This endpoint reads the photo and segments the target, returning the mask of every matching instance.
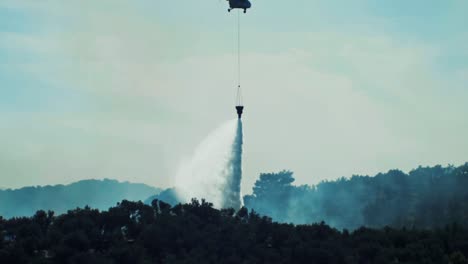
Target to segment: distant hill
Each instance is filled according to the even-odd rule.
[[[136,201],[143,200],[151,196],[159,193],[161,189],[142,184],[138,184],[106,179],[104,180],[85,180],[67,185],[61,185],[37,187],[26,187],[19,189],[11,190],[13,189],[0,190],[0,216],[7,218],[19,216],[31,216],[38,210],[51,210],[58,214],[64,213],[71,209],[78,207],[88,206],[102,210],[106,210],[110,207],[123,200]]]
[[[145,204],[150,205],[152,204],[153,200],[158,199],[156,200],[162,201],[171,205],[172,206],[174,206],[182,202],[178,199],[177,195],[176,190],[175,188],[170,188],[160,192],[159,194],[153,195],[148,198],[144,201]]]

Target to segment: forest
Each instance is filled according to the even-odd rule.
[[[409,263],[466,264],[468,253],[468,230],[461,225],[453,224],[434,229],[398,228],[385,227],[380,229],[359,228],[353,231],[334,229],[323,222],[306,225],[281,224],[244,207],[237,211],[230,209],[216,210],[209,202],[194,200],[190,203],[173,206],[155,199],[150,206],[140,202],[124,201],[106,211],[88,208],[71,210],[56,217],[53,212],[38,211],[34,216],[8,219],[0,218],[0,263],[101,263],[234,263],[321,263],[325,264],[344,263]]]
[[[468,163],[457,167],[451,166],[420,167],[407,173],[395,169],[372,176],[355,176],[322,182],[316,185],[294,185],[293,172],[262,173],[254,185],[252,194],[244,196],[244,206],[238,210],[230,209],[215,209],[209,201],[193,199],[190,203],[177,203],[175,189],[168,189],[142,202],[124,200],[109,208],[102,211],[87,206],[70,210],[63,214],[42,210],[29,217],[0,218],[0,263],[431,263],[468,264]]]
[[[334,227],[353,229],[363,226],[370,227],[382,227],[386,226],[399,227],[433,228],[440,227],[456,222],[468,226],[468,163],[458,167],[450,166],[419,167],[407,173],[397,170],[391,170],[386,173],[380,173],[372,177],[366,176],[355,176],[348,178],[342,178],[335,181],[326,181],[313,186],[304,185],[300,186],[293,186],[294,179],[291,171],[261,174],[253,188],[253,194],[244,197],[245,206],[255,210],[260,214],[272,217],[275,221],[299,224],[304,224],[324,221]]]
[[[457,167],[451,166],[420,167],[407,173],[397,170],[392,170],[372,176],[361,176],[357,175],[332,181],[325,181],[315,185],[294,185],[295,180],[291,171],[284,171],[276,173],[262,173],[253,187],[252,194],[244,196],[244,205],[262,215],[270,217],[275,221],[284,223],[303,224],[317,223],[323,221],[336,228],[353,230],[362,226],[378,228],[388,226],[396,227],[435,228],[455,223],[468,225],[468,163]],[[148,205],[155,198],[174,205],[178,203],[175,189],[167,189],[156,195],[151,197],[145,201]]]

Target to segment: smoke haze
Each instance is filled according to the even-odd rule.
[[[241,121],[236,119],[226,122],[216,129],[204,139],[196,149],[191,159],[182,163],[176,177],[175,183],[179,201],[188,202],[191,198],[205,199],[213,204],[216,208],[240,208],[241,204],[241,193],[240,186],[242,174],[242,170],[241,166],[243,137]]]

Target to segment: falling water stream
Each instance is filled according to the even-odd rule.
[[[212,203],[217,208],[240,208],[242,204],[241,197],[242,159],[242,151],[243,137],[242,122],[239,118],[224,123],[207,136],[199,145],[195,150],[192,158],[182,163],[176,176],[175,183],[180,202],[189,202],[192,198],[203,199]]]

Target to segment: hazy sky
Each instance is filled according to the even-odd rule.
[[[236,13],[227,13],[227,2],[219,0],[127,0],[72,1],[50,0],[0,0],[0,187],[65,183],[87,178],[112,178],[166,187],[171,186],[180,162],[190,156],[199,142],[211,131],[226,120],[235,118],[236,60]],[[244,131],[244,193],[248,193],[259,173],[288,169],[294,171],[298,183],[316,183],[322,180],[357,174],[372,174],[394,168],[406,170],[422,165],[461,164],[468,160],[468,15],[468,1],[378,0],[337,1],[301,0],[292,1],[252,0],[253,8],[242,18],[243,84],[245,108]]]

